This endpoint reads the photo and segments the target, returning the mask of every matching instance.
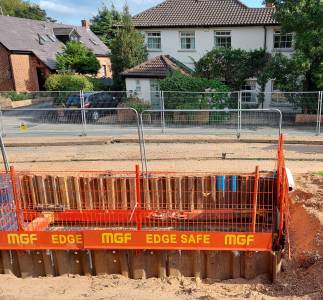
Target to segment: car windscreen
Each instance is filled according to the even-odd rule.
[[[80,103],[80,96],[75,95],[73,96],[69,96],[67,100],[67,103],[65,104],[70,105],[79,105]]]

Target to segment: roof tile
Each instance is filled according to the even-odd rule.
[[[126,77],[131,77],[154,78],[163,78],[167,76],[171,71],[178,71],[184,74],[190,74],[191,70],[177,61],[177,60],[172,57],[168,55],[160,55],[141,64],[134,67],[123,72],[122,75]]]
[[[243,4],[238,0],[166,0],[160,4],[145,11],[133,17],[134,25],[139,28],[180,27],[199,27],[222,26],[235,26],[258,25],[278,25],[278,22],[274,18],[275,8],[250,8]]]

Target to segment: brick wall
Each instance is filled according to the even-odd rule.
[[[108,57],[97,57],[98,60],[101,66],[101,67],[97,75],[98,79],[99,78],[106,76],[105,77],[112,77],[111,59]],[[104,67],[106,70],[106,75],[104,73]]]
[[[0,91],[6,91],[13,90],[14,88],[10,64],[9,54],[7,50],[0,44]]]
[[[32,55],[26,54],[11,54],[11,61],[13,74],[15,85],[16,91],[22,92],[23,91],[34,91],[39,90],[37,72],[36,68],[35,59]]]

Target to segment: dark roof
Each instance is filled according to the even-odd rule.
[[[85,46],[90,49],[98,56],[106,56],[111,52],[100,39],[90,30],[79,26],[74,26],[56,23],[5,16],[0,16],[0,43],[11,51],[21,51],[34,53],[41,61],[51,69],[55,69],[56,65],[56,54],[63,51],[64,44],[55,38],[54,29],[59,31],[61,29],[75,30],[80,37],[80,42]]]
[[[74,27],[69,27],[67,28],[53,28],[53,31],[56,36],[67,36],[65,35],[69,36],[73,31],[77,32],[76,31]]]
[[[193,71],[189,69],[189,68],[182,64],[172,57],[168,55],[160,55],[141,64],[134,67],[123,72],[122,75],[126,77],[130,77],[153,78],[164,78],[172,71],[178,71],[184,74],[189,74]]]
[[[166,0],[160,4],[145,11],[133,17],[134,25],[139,28],[151,28],[174,27],[199,27],[222,26],[231,26],[278,25],[279,23],[274,19],[273,14],[275,12],[275,8],[250,8],[243,4],[238,0]]]

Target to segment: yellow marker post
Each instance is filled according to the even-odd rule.
[[[28,131],[28,125],[23,122],[22,122],[19,127],[20,131],[24,132]]]

